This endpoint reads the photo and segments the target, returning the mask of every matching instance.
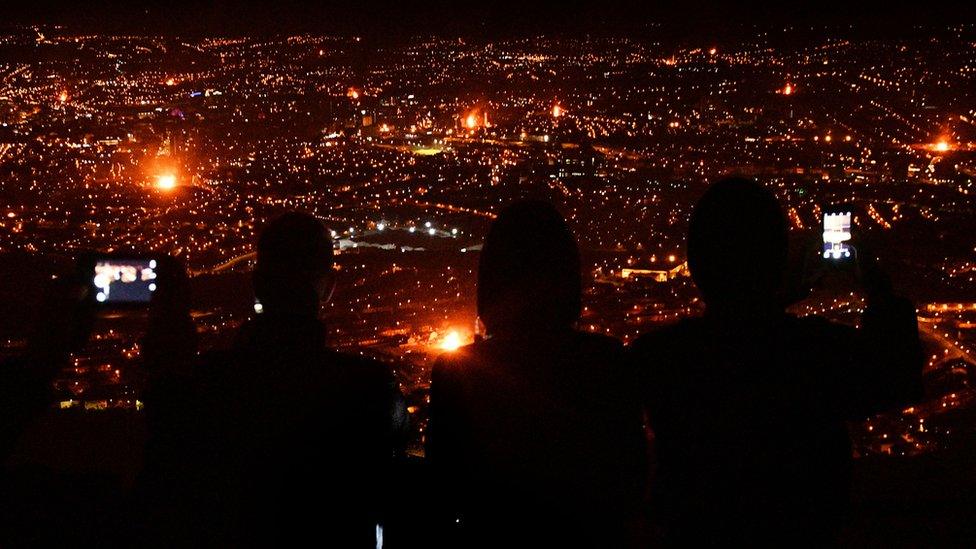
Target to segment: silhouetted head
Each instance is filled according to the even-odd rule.
[[[581,311],[581,279],[579,251],[575,239],[562,217],[551,204],[543,201],[521,201],[513,204],[503,210],[492,225],[485,240],[480,259],[477,294],[479,315],[489,335],[517,332],[521,330],[548,330],[568,328],[578,319]]]
[[[708,306],[755,307],[767,307],[777,302],[785,269],[788,247],[786,222],[778,202],[774,195],[754,181],[741,178],[729,178],[714,183],[704,194],[696,205],[691,217],[688,240],[688,257],[690,271]]]
[[[334,281],[333,270],[333,241],[327,229],[319,220],[307,213],[291,212],[282,215],[268,224],[259,237],[257,253],[257,265],[254,272],[255,293],[266,312],[294,314],[317,314],[320,302],[330,296]]]

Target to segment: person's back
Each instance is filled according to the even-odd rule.
[[[185,383],[173,383],[150,404],[158,411],[153,446],[153,476],[149,489],[152,509],[149,521],[154,543],[250,546],[292,545],[312,541],[335,547],[375,547],[394,453],[398,440],[397,421],[404,421],[398,392],[389,369],[379,362],[334,352],[326,346],[324,325],[317,319],[320,305],[332,292],[332,241],[319,221],[304,214],[286,214],[270,224],[259,240],[254,290],[265,311],[241,327],[232,350],[209,353]]]
[[[638,513],[646,464],[641,414],[622,355],[622,345],[612,338],[574,331],[571,326],[579,310],[579,273],[574,241],[551,206],[532,202],[518,204],[502,213],[486,240],[479,277],[479,312],[488,329],[489,338],[440,357],[432,373],[430,424],[427,448],[446,505],[456,525],[460,546],[623,546]],[[567,277],[560,281],[525,280],[538,273],[534,260]],[[530,252],[549,246],[551,256],[526,257],[507,236],[526,235],[525,249]],[[520,274],[507,268],[510,261],[522,266]],[[549,290],[543,294],[534,284]]]
[[[654,437],[659,467],[654,492],[654,509],[668,545],[775,542],[804,545],[830,544],[837,532],[847,500],[851,451],[845,422],[906,403],[918,393],[921,364],[913,306],[886,291],[872,293],[859,330],[814,317],[798,318],[786,314],[778,298],[786,242],[775,199],[752,182],[731,180],[717,183],[701,201],[693,217],[688,249],[693,273],[708,305],[704,318],[685,321],[641,337],[630,348],[631,357],[644,378],[642,388]],[[771,258],[744,258],[760,265],[743,265],[733,255],[744,249],[762,249]],[[748,217],[741,235],[725,220],[739,216]]]
[[[375,547],[375,527],[381,520],[383,497],[394,449],[393,408],[395,388],[387,366],[364,358],[337,353],[320,344],[322,325],[307,319],[260,317],[244,327],[232,352],[211,355],[205,384],[208,432],[215,434],[210,456],[226,491],[234,496],[218,503],[226,517],[229,536],[235,543],[252,544],[295,542],[315,539],[346,547]]]
[[[646,367],[645,393],[659,467],[654,496],[654,511],[667,526],[669,540],[682,545],[696,541],[723,539],[752,543],[762,539],[818,544],[829,542],[845,512],[851,451],[845,422],[887,409],[884,402],[898,403],[877,394],[884,389],[902,389],[886,370],[866,366],[857,355],[860,337],[855,330],[814,318],[796,318],[785,315],[763,326],[727,325],[707,318],[682,322],[639,339],[630,350],[638,362]]]
[[[439,360],[433,372],[429,456],[447,477],[465,536],[487,546],[503,541],[511,546],[530,545],[536,539],[554,543],[569,540],[580,546],[616,545],[632,523],[641,494],[641,473],[645,463],[639,410],[635,400],[627,397],[626,373],[622,370],[622,348],[616,340],[592,334],[569,332],[517,341],[493,339],[469,346]]]

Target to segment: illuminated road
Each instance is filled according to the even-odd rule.
[[[227,261],[212,268],[198,271],[193,271],[189,274],[192,276],[197,276],[203,274],[215,274],[229,269],[242,262],[251,260],[256,257],[256,252],[252,251],[235,257]]]
[[[491,212],[441,203],[435,203],[420,201],[413,199],[392,199],[391,203],[407,204],[424,208],[432,208],[453,213],[464,213],[474,215],[491,219],[495,219],[498,215]]]
[[[970,365],[976,367],[976,358],[967,350],[960,347],[952,340],[946,337],[944,333],[939,332],[935,323],[931,320],[923,317],[919,317],[919,331],[939,343],[951,352],[940,358],[939,362],[949,359],[957,358],[961,358]]]

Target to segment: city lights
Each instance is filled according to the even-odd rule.
[[[606,40],[562,35],[450,40],[401,33],[370,55],[376,42],[313,32],[252,37],[162,37],[89,33],[70,27],[10,30],[6,88],[0,99],[0,163],[5,169],[0,249],[52,258],[81,247],[177,255],[206,293],[193,317],[206,344],[233,340],[233,333],[262,306],[248,300],[258,233],[284,211],[310,212],[331,229],[341,283],[322,311],[330,326],[329,343],[342,352],[367,354],[390,362],[421,423],[434,360],[474,340],[479,257],[491,221],[513,199],[538,197],[555,202],[578,238],[584,277],[582,328],[629,342],[664,325],[701,315],[705,310],[683,253],[692,206],[710,181],[737,172],[753,178],[779,197],[792,235],[820,228],[828,205],[848,202],[857,208],[856,230],[885,237],[882,252],[912,289],[923,318],[919,328],[951,337],[929,336],[932,375],[951,373],[976,343],[974,308],[929,310],[926,304],[969,303],[976,274],[973,238],[976,186],[973,29],[917,29],[904,38],[863,37],[853,28],[797,32],[758,26],[720,35],[703,30],[697,46],[675,38],[668,28],[649,40],[622,34]],[[139,330],[129,326],[78,355],[80,369],[110,365],[125,380],[139,356]],[[72,371],[57,398],[81,409],[104,395],[131,398],[140,388]],[[813,296],[789,312],[854,323],[864,303],[855,296]],[[900,442],[919,433],[897,422],[858,442],[858,452],[877,454],[883,431]],[[925,259],[914,256],[920,246],[904,246],[922,229]],[[926,436],[935,436],[937,423],[926,418]]]

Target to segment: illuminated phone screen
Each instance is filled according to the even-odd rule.
[[[157,261],[153,259],[132,259],[100,258],[95,261],[92,281],[95,288],[95,298],[97,302],[108,305],[117,304],[140,304],[149,302],[152,294],[156,288],[156,273]]]
[[[851,248],[849,244],[851,237],[851,212],[840,212],[836,213],[828,213],[824,215],[823,228],[823,257],[829,259],[845,259],[851,257]]]

